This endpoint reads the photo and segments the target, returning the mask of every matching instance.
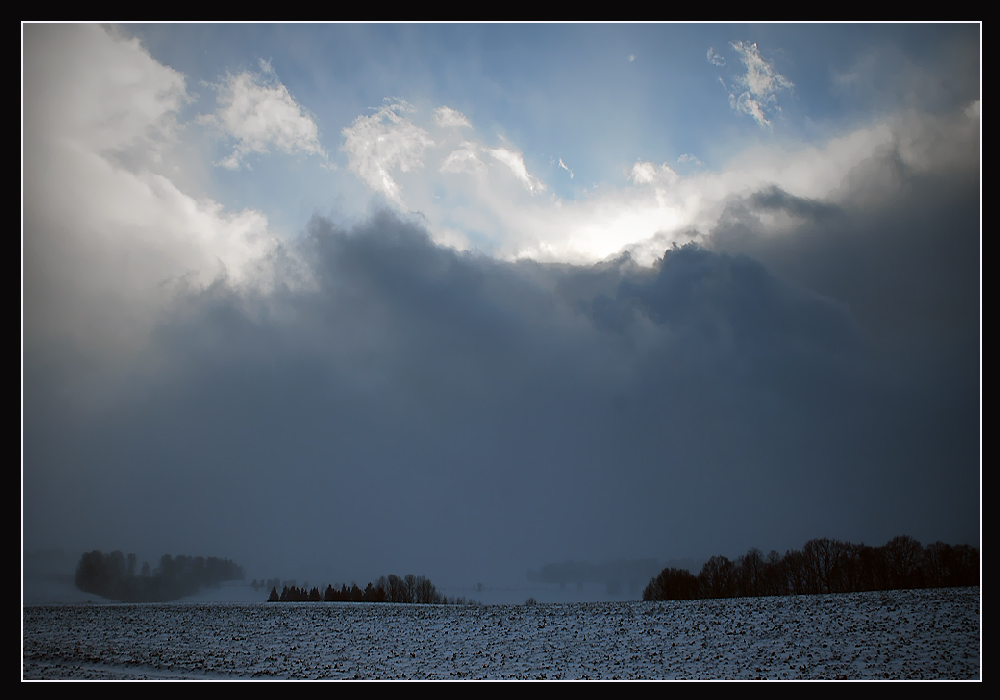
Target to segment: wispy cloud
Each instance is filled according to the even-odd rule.
[[[634,62],[636,58],[636,55],[634,54],[630,54],[627,59],[630,62]]]
[[[434,111],[434,119],[436,124],[441,127],[473,127],[464,114],[447,106],[441,106]]]
[[[518,180],[520,180],[526,189],[533,194],[537,194],[546,190],[546,185],[536,177],[529,173],[524,162],[523,153],[509,148],[499,148],[497,149],[488,149],[488,152],[498,161],[508,167]]]
[[[694,163],[698,165],[705,165],[702,161],[693,154],[685,153],[678,157],[678,163],[686,163],[690,162]]]
[[[222,82],[214,86],[218,92],[218,109],[214,114],[203,117],[202,122],[218,125],[226,135],[238,141],[231,155],[216,164],[236,171],[245,165],[246,156],[252,153],[267,153],[271,147],[286,153],[302,153],[321,156],[326,161],[326,154],[319,142],[317,125],[278,79],[269,61],[260,59],[261,73],[243,72],[237,75],[227,75]]]
[[[349,160],[349,169],[357,175],[373,190],[380,192],[397,204],[402,204],[400,189],[392,174],[395,169],[405,172],[424,165],[422,160],[425,149],[434,143],[428,132],[414,124],[404,115],[413,112],[413,107],[404,101],[391,101],[387,98],[386,103],[372,115],[357,117],[351,126],[343,129],[344,143],[341,150],[347,153]]]
[[[567,171],[572,179],[575,177],[574,173],[564,162],[561,157],[560,159],[559,157],[558,162],[559,167]]]
[[[474,173],[483,177],[486,173],[486,166],[480,159],[477,154],[479,147],[475,144],[471,142],[464,142],[461,147],[450,152],[439,169],[440,172],[447,173],[461,173],[463,172]]]
[[[708,62],[714,65],[719,66],[725,66],[725,61],[724,57],[719,54],[715,51],[713,47],[710,47],[707,52],[707,58]]]
[[[627,178],[638,184],[652,184],[657,183],[668,184],[673,184],[677,182],[679,178],[676,172],[665,163],[658,167],[651,162],[637,161],[632,167],[631,172],[627,173]]]
[[[756,43],[739,41],[731,43],[731,47],[736,50],[746,70],[745,74],[735,76],[733,81],[738,90],[729,94],[730,104],[733,109],[751,116],[762,128],[770,127],[772,123],[768,116],[781,111],[777,101],[777,93],[783,90],[790,90],[795,86],[790,80],[775,71],[773,64],[762,57]]]

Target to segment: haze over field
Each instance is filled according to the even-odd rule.
[[[817,536],[880,545],[896,535],[980,547],[981,26],[977,25],[184,25],[122,26],[22,25],[22,550],[133,551],[154,564],[162,553],[229,557],[254,577],[297,577],[314,585],[413,572],[442,586],[520,583],[546,562],[734,557],[752,547],[783,552]]]

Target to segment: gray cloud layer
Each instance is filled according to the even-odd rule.
[[[753,546],[783,550],[822,535],[878,544],[903,531],[922,540],[973,541],[978,537],[978,225],[973,174],[961,180],[902,174],[904,186],[877,208],[805,201],[770,188],[733,201],[705,247],[672,249],[654,269],[637,267],[626,257],[592,267],[505,262],[436,246],[422,229],[383,212],[350,231],[316,216],[293,255],[308,262],[309,285],[282,285],[296,270],[280,250],[271,259],[278,285],[269,295],[234,289],[224,282],[179,296],[139,356],[102,379],[103,402],[68,400],[67,378],[78,378],[85,352],[26,341],[24,388],[24,545],[216,553],[268,572],[350,580],[405,569],[445,581],[514,580],[548,560],[733,555]],[[764,218],[778,211],[796,219],[793,235],[768,235]],[[37,291],[53,280],[38,280],[26,289],[26,315],[35,307]],[[44,224],[26,219],[26,238]]]

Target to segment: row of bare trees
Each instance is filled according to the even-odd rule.
[[[835,593],[878,590],[971,586],[979,585],[979,556],[976,549],[967,545],[950,545],[939,542],[925,546],[909,536],[901,535],[878,547],[823,538],[811,540],[800,550],[788,550],[784,556],[773,550],[766,556],[756,547],[732,561],[723,556],[715,556],[706,562],[698,576],[681,569],[666,569],[650,581],[643,594],[643,600],[688,600],[692,599]]]
[[[269,602],[299,601],[416,603],[421,604],[468,604],[464,598],[450,599],[439,593],[433,583],[426,577],[409,574],[402,577],[394,575],[382,576],[373,585],[370,581],[364,591],[353,581],[349,589],[345,583],[339,589],[329,584],[322,595],[317,586],[310,589],[285,586],[280,594],[272,587]]]

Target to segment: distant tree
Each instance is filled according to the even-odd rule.
[[[739,557],[735,564],[738,595],[745,597],[756,597],[762,595],[762,590],[764,586],[764,561],[763,554],[758,548],[751,548],[746,554]]]
[[[788,591],[788,586],[787,575],[785,571],[783,559],[776,550],[772,550],[768,555],[764,564],[763,591],[763,595],[770,596],[786,595]]]
[[[899,589],[922,587],[921,568],[923,549],[919,542],[909,536],[902,535],[895,537],[883,546],[889,573],[889,583],[892,589]]]
[[[643,592],[643,600],[649,601],[668,600],[692,600],[699,597],[700,585],[698,577],[686,570],[674,568],[666,568],[658,575],[652,579]]]
[[[736,586],[735,566],[726,556],[713,556],[703,567],[698,577],[701,585],[701,597],[708,598],[728,598],[735,596]]]
[[[424,604],[432,604],[439,603],[441,597],[433,583],[428,579],[422,576],[418,576],[416,583],[416,588],[415,592],[416,598],[416,602]]]
[[[843,547],[843,543],[826,538],[812,539],[804,545],[802,552],[809,593],[830,593],[837,592],[837,580]]]
[[[398,603],[407,603],[412,601],[408,598],[407,587],[405,580],[396,575],[390,574],[387,578],[387,597],[389,602]]]

